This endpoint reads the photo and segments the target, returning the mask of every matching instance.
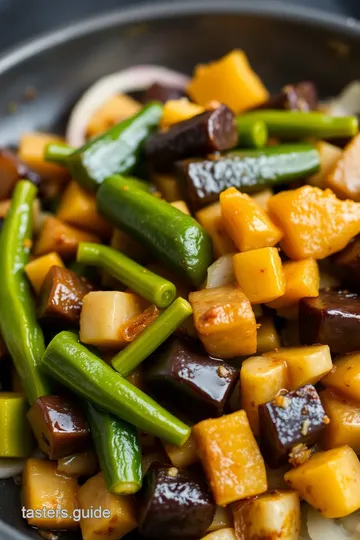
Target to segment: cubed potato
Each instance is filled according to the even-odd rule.
[[[238,540],[280,539],[283,540],[298,540],[300,532],[300,503],[298,494],[294,491],[277,491],[265,494],[253,499],[236,503],[233,506],[234,520],[235,529]]]
[[[83,343],[103,347],[109,347],[119,349],[125,347],[127,342],[121,330],[126,323],[135,316],[140,314],[146,307],[145,303],[137,294],[114,291],[94,291],[86,295],[83,299],[83,305],[80,318],[80,339]]]
[[[326,345],[312,345],[314,346],[291,347],[280,349],[266,353],[267,357],[285,362],[287,366],[288,376],[288,390],[295,390],[301,387],[309,384],[313,385],[320,381],[326,374],[330,372],[333,366],[329,347]]]
[[[25,267],[25,272],[33,287],[36,293],[39,293],[45,278],[52,266],[57,266],[64,267],[64,264],[58,254],[53,252],[46,255],[44,255],[28,263]]]
[[[321,400],[326,413],[330,421],[326,427],[324,432],[322,441],[325,449],[329,449],[344,445],[348,445],[358,454],[360,454],[360,403],[348,399],[330,389],[326,389],[319,393]]]
[[[280,337],[276,328],[273,317],[266,315],[260,316],[257,320],[258,325],[257,334],[257,349],[256,353],[259,355],[273,350],[280,347],[281,343],[280,341]]]
[[[197,447],[195,439],[193,435],[191,435],[185,444],[181,447],[180,447],[164,442],[163,443],[164,448],[167,455],[170,459],[173,465],[178,468],[186,468],[192,465],[198,461]]]
[[[280,241],[283,235],[281,231],[271,220],[265,211],[248,195],[240,192],[235,187],[226,189],[220,196],[221,213],[225,230],[241,252],[267,247],[273,247]]]
[[[116,124],[137,113],[141,108],[141,104],[126,94],[120,94],[111,97],[91,116],[87,128],[87,137],[91,138],[101,134]]]
[[[215,203],[200,210],[196,213],[196,218],[212,238],[215,257],[218,258],[229,253],[234,253],[236,249],[235,245],[225,230],[221,212],[220,203]]]
[[[187,91],[193,101],[204,107],[210,100],[216,100],[230,107],[236,113],[254,107],[267,101],[269,94],[260,79],[252,69],[244,51],[240,50],[233,50],[225,56],[217,60],[205,65],[200,64],[196,66],[194,76],[187,87]]]
[[[284,295],[273,301],[267,304],[274,309],[285,308],[297,304],[301,298],[310,297],[317,297],[319,293],[319,282],[320,282],[318,266],[316,260],[311,258],[300,261],[291,262],[285,262],[283,265],[283,269],[286,283]]]
[[[304,464],[294,468],[285,474],[285,479],[289,486],[297,491],[301,497],[319,511],[325,518],[340,518],[346,516],[360,508],[360,464],[355,452],[347,445],[313,454]]]
[[[123,231],[118,229],[114,229],[111,240],[111,247],[123,253],[129,257],[139,262],[143,262],[147,260],[149,256],[149,254],[145,248],[129,235]]]
[[[67,259],[72,258],[76,256],[77,249],[80,242],[88,242],[101,243],[99,237],[68,225],[56,218],[51,216],[46,219],[41,230],[34,249],[34,255],[38,257],[53,252],[58,253],[62,258]]]
[[[227,528],[215,531],[208,534],[200,540],[236,540],[235,531],[233,528]]]
[[[216,531],[220,531],[222,529],[228,528],[232,528],[234,523],[233,516],[232,511],[231,513],[230,507],[226,508],[221,506],[217,506],[214,518],[210,526],[207,531],[208,533]]]
[[[79,489],[77,497],[79,507],[84,515],[91,509],[102,509],[102,515],[99,517],[80,518],[80,523],[81,531],[83,540],[118,540],[122,538],[127,534],[137,527],[137,522],[135,508],[135,502],[133,496],[123,496],[111,494],[107,489],[102,473],[91,478]]]
[[[332,369],[321,381],[323,385],[332,389],[355,401],[359,401],[360,391],[360,352],[356,352],[341,357],[336,360]]]
[[[181,98],[176,100],[170,100],[165,103],[161,123],[161,128],[167,128],[176,123],[186,120],[204,112],[205,108],[191,102],[186,98]]]
[[[233,260],[234,273],[238,284],[252,304],[259,304],[269,302],[284,295],[286,286],[286,282],[281,259],[277,249],[273,247],[264,247],[266,248],[257,249],[234,255]]]
[[[64,139],[52,134],[35,132],[23,134],[20,140],[18,154],[21,160],[25,162],[29,167],[42,176],[48,178],[53,178],[62,182],[67,180],[68,176],[68,172],[64,167],[45,161],[44,156],[45,149],[48,144],[57,143],[64,143]]]
[[[226,286],[203,290],[190,293],[189,300],[192,306],[194,323],[199,336],[207,352],[215,357],[224,358],[254,354],[257,346],[256,339],[256,320],[249,301],[242,291],[237,286]]]
[[[259,434],[259,416],[258,409],[259,405],[267,402],[273,399],[279,392],[279,391],[288,387],[287,368],[285,362],[281,359],[274,359],[260,356],[256,356],[245,360],[242,364],[240,372],[240,393],[241,407],[246,411],[252,431],[257,437]]]
[[[331,185],[329,185],[328,180],[329,175],[342,155],[343,151],[338,147],[334,145],[324,141],[319,141],[316,146],[318,151],[320,155],[320,170],[315,174],[308,179],[308,183],[314,186],[319,188],[324,189],[328,187],[331,188]]]
[[[164,199],[169,202],[173,202],[182,199],[183,195],[179,184],[174,176],[168,174],[164,174],[154,173],[152,177],[156,187],[161,194]]]
[[[343,199],[347,198],[356,201],[360,201],[360,174],[359,170],[360,166],[360,134],[358,134],[352,138],[338,158],[329,172],[326,182],[326,187],[330,188],[339,198]]]
[[[264,190],[254,194],[250,197],[265,211],[267,211],[267,205],[269,200],[273,195],[273,191],[270,189],[264,189]]]
[[[294,260],[299,260],[308,258],[323,259],[344,248],[354,236],[360,232],[360,204],[350,200],[340,201],[331,190],[322,190],[312,186],[306,185],[295,190],[283,191],[271,197],[268,203],[269,215],[285,234],[280,245],[288,257]]]
[[[267,490],[266,472],[264,462],[248,421],[246,411],[239,411],[216,419],[203,420],[193,428],[198,447],[200,458],[210,484],[216,503],[223,506],[235,501],[260,494]]]
[[[179,201],[173,201],[171,204],[170,202],[171,206],[172,206],[176,208],[182,212],[188,215],[191,215],[191,213],[186,203],[182,200],[177,200]]]
[[[73,226],[80,228],[98,235],[104,238],[111,237],[112,227],[97,211],[95,194],[84,190],[77,182],[72,181],[67,187],[62,197],[56,214],[58,219]]]
[[[88,450],[88,451],[73,454],[58,460],[57,469],[58,471],[67,475],[73,476],[77,476],[88,477],[95,475],[99,469],[99,465],[98,460],[96,454],[94,450]]]
[[[29,525],[44,529],[71,529],[79,527],[78,521],[74,520],[74,512],[77,508],[76,498],[78,486],[76,477],[66,475],[57,471],[57,463],[54,462],[31,458],[26,461],[22,479],[22,502],[26,510],[26,517]]]

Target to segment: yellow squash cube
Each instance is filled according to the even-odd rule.
[[[321,381],[323,385],[341,393],[345,396],[356,401],[359,401],[360,391],[360,352],[356,352],[344,356],[336,360],[330,373],[324,377]]]
[[[220,203],[215,203],[200,210],[196,213],[196,218],[212,238],[215,258],[218,258],[229,253],[233,253],[236,251],[236,247],[225,230],[223,219],[222,219]]]
[[[57,471],[57,462],[30,458],[26,462],[22,480],[22,501],[26,511],[26,515],[29,525],[46,529],[70,529],[78,527],[79,523],[74,518],[73,513],[77,508],[76,497],[78,486],[76,477],[66,475]],[[41,516],[36,516],[35,511],[41,512]],[[44,515],[44,507],[47,513]]]
[[[125,94],[121,94],[110,97],[92,116],[89,121],[87,128],[87,137],[91,138],[101,134],[116,124],[138,113],[142,105],[131,97]]]
[[[323,259],[344,248],[354,236],[360,232],[360,204],[350,200],[340,201],[329,188],[324,191],[318,188],[307,185],[298,189],[280,192],[272,197],[268,202],[268,209],[270,216],[282,230],[284,235],[281,245],[287,256],[294,260],[305,259],[311,257],[317,259]]]
[[[257,320],[258,325],[257,334],[257,349],[256,353],[259,355],[273,350],[280,347],[281,343],[279,334],[275,326],[274,320],[270,315],[260,316]]]
[[[179,184],[174,176],[169,174],[164,174],[154,173],[152,176],[152,180],[153,180],[157,189],[161,194],[164,199],[169,202],[173,202],[182,199],[183,195]]]
[[[286,283],[284,295],[280,297],[272,302],[268,303],[269,307],[276,309],[288,308],[288,307],[298,303],[301,298],[310,297],[317,297],[319,293],[319,287],[320,279],[318,266],[316,260],[311,258],[299,261],[287,262],[282,265]]]
[[[72,181],[66,189],[61,200],[56,214],[58,218],[64,222],[79,228],[96,234],[102,237],[109,238],[112,231],[112,227],[97,211],[95,194],[89,192],[80,187],[78,183]]]
[[[275,398],[279,391],[288,387],[287,368],[285,362],[281,359],[276,359],[258,356],[245,360],[242,364],[240,372],[240,391],[241,407],[246,411],[252,431],[257,437],[259,434],[259,416],[258,409],[259,405],[263,404]]]
[[[54,252],[40,257],[28,263],[25,267],[25,272],[33,287],[36,293],[39,293],[43,282],[48,272],[52,266],[56,266],[65,267],[61,259],[57,253]]]
[[[182,98],[177,100],[169,100],[164,104],[163,115],[161,122],[161,125],[163,128],[167,128],[174,124],[191,118],[195,116],[204,112],[205,108],[191,102],[187,98]]]
[[[45,149],[48,144],[64,143],[64,139],[52,134],[34,132],[22,135],[19,146],[19,158],[23,161],[32,169],[45,178],[53,178],[63,182],[68,178],[68,173],[65,168],[49,162],[45,161],[44,156]]]
[[[209,289],[205,289],[190,293],[189,300],[192,306],[194,323],[199,336],[205,348],[210,355],[221,358],[226,358],[254,354],[257,346],[256,339],[256,320],[249,301],[242,291],[238,287],[231,285]]]
[[[80,522],[81,531],[83,540],[118,540],[122,538],[137,527],[136,511],[134,498],[131,496],[114,495],[107,490],[103,474],[100,473],[91,478],[79,489],[77,498],[79,507],[85,516],[93,509],[101,509],[103,515],[91,517],[81,517]]]
[[[234,50],[218,60],[206,65],[197,65],[195,69],[195,73],[187,88],[187,92],[193,100],[200,105],[205,106],[210,100],[216,100],[228,106],[236,113],[258,105],[264,102],[268,99],[269,95],[265,87],[250,65],[247,57],[244,51],[240,50]]]
[[[204,420],[196,425],[193,429],[198,446],[199,454],[217,504],[223,506],[235,501],[260,494],[267,490],[266,472],[264,462],[256,441],[250,427],[245,411],[238,411],[231,414],[215,419]]]
[[[304,464],[294,468],[285,474],[285,479],[289,486],[297,491],[301,497],[320,512],[325,518],[340,518],[346,516],[360,508],[360,464],[355,452],[347,445],[313,454]]]
[[[108,347],[120,349],[127,345],[127,341],[122,330],[126,322],[143,312],[146,307],[145,301],[135,294],[115,291],[94,291],[86,295],[83,300],[83,304],[80,319],[80,339],[83,343],[101,347]]]
[[[331,422],[326,426],[323,437],[324,448],[329,449],[344,445],[349,445],[358,455],[360,452],[360,403],[349,400],[341,395],[334,392],[330,389],[326,389],[319,394],[326,413]]]
[[[295,390],[305,385],[309,384],[314,385],[323,378],[326,374],[330,372],[333,366],[329,347],[326,345],[312,345],[314,346],[291,347],[280,349],[266,353],[267,357],[285,362],[287,366],[288,376],[288,390]]]
[[[220,196],[221,213],[225,229],[240,252],[275,246],[282,239],[282,232],[271,220],[263,209],[248,195],[240,192],[235,188],[227,188]]]
[[[250,197],[265,211],[267,211],[267,205],[269,200],[273,195],[273,191],[270,189],[264,189],[264,190],[254,194]]]
[[[182,212],[188,215],[191,215],[191,213],[186,203],[182,200],[177,200],[179,201],[174,201],[170,203],[171,205],[172,206],[176,208]]]
[[[252,304],[257,304],[269,302],[281,296],[285,293],[286,282],[282,266],[282,262],[277,249],[272,247],[264,247],[266,248],[257,249],[234,255],[233,260],[234,273],[238,284]]]

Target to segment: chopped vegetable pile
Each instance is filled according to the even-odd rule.
[[[21,474],[22,501],[28,523],[47,539],[48,531],[80,530],[83,540],[134,538],[212,540],[337,540],[360,538],[360,165],[360,136],[357,116],[343,115],[347,95],[357,93],[357,83],[328,105],[319,102],[314,82],[293,82],[272,95],[252,69],[244,52],[236,49],[217,61],[196,67],[192,78],[155,66],[139,66],[100,80],[84,94],[71,113],[66,138],[43,133],[23,134],[17,152],[0,148],[0,479]],[[99,508],[107,511],[96,519],[89,510]]]

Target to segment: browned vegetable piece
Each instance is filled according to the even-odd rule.
[[[329,418],[329,424],[327,425],[323,434],[323,444],[325,449],[329,449],[344,445],[349,445],[358,455],[360,452],[360,404],[334,391],[330,387],[320,392],[320,397],[326,413]]]
[[[301,443],[308,445],[314,444],[319,438],[327,422],[325,412],[317,392],[312,385],[307,385],[293,392],[283,392],[277,396],[273,400],[259,406],[259,418],[261,447],[262,453],[268,465],[275,468],[286,462],[287,457],[293,447]]]
[[[234,113],[230,109],[223,105],[214,110],[210,110],[173,125],[165,132],[155,134],[149,138],[145,144],[145,153],[157,171],[165,171],[170,170],[173,164],[178,160],[192,156],[205,155],[209,153],[233,148],[236,145],[238,137]]]
[[[346,146],[341,156],[328,176],[326,184],[339,198],[345,199],[349,198],[355,201],[360,201],[360,134],[357,134]]]
[[[0,201],[10,197],[17,181],[21,179],[26,178],[36,185],[40,184],[40,176],[36,173],[30,170],[26,164],[21,161],[18,157],[9,150],[5,149],[0,149]]]
[[[92,476],[96,474],[98,470],[99,466],[97,457],[94,450],[87,450],[87,451],[67,456],[58,460],[57,470],[70,476]]]
[[[299,319],[300,339],[302,344],[328,344],[332,354],[342,354],[360,349],[360,334],[359,330],[360,320],[360,296],[356,294],[345,291],[335,291],[327,289],[323,289],[317,298],[304,298],[300,301],[299,308]]]
[[[39,317],[47,324],[51,324],[57,321],[63,322],[72,325],[76,325],[79,321],[83,297],[93,289],[92,285],[86,278],[80,277],[69,269],[58,266],[52,266],[47,275],[41,288],[40,294]]]
[[[360,236],[357,236],[351,243],[334,257],[334,262],[346,283],[356,292],[360,292]]]
[[[50,396],[39,397],[28,412],[28,418],[31,425],[40,449],[43,452],[52,460],[60,459],[69,455],[86,450],[90,443],[90,432],[88,426],[81,408],[75,401],[63,396]]]
[[[184,88],[170,86],[159,83],[154,83],[145,91],[143,96],[140,100],[144,103],[155,100],[165,103],[166,101],[171,100],[178,99],[185,96],[185,92]]]
[[[318,101],[317,98],[317,92],[315,84],[309,81],[303,81],[293,84],[289,84],[283,87],[280,93],[272,95],[266,102],[254,108],[255,109],[275,109],[296,110],[306,112],[313,110],[316,110]]]

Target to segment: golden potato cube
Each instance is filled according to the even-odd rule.
[[[295,390],[305,385],[309,384],[314,385],[323,378],[326,374],[330,372],[333,366],[329,347],[326,345],[315,345],[311,346],[289,347],[265,353],[265,356],[285,362],[287,366],[288,376],[288,390]]]
[[[101,134],[116,124],[138,113],[142,105],[131,97],[125,94],[120,94],[111,97],[91,116],[87,128],[87,137],[91,138]]]
[[[276,359],[258,356],[256,356],[243,361],[240,372],[240,391],[241,407],[246,411],[251,428],[255,436],[259,435],[259,416],[258,409],[259,405],[263,404],[273,399],[279,392],[279,391],[288,387],[287,369],[285,362],[281,359]]]
[[[68,186],[63,194],[56,214],[58,219],[64,222],[79,228],[84,229],[105,238],[109,238],[112,231],[112,227],[97,211],[95,194],[84,190],[77,182],[72,181]]]
[[[336,360],[331,371],[321,381],[323,385],[341,393],[345,396],[356,401],[359,401],[360,391],[360,352],[356,352],[344,356]]]
[[[99,237],[66,224],[54,217],[50,216],[45,221],[41,230],[34,249],[34,255],[38,257],[51,252],[55,252],[65,259],[72,258],[76,256],[77,249],[80,242],[88,242],[101,243]]]
[[[340,155],[338,159],[334,164],[327,177],[326,186],[332,190],[339,198],[344,199],[348,198],[354,201],[360,201],[359,171],[360,161],[359,155],[360,149],[360,134],[358,134],[352,138]]]
[[[325,518],[340,518],[346,516],[360,508],[360,463],[354,451],[347,445],[313,454],[305,463],[285,473],[285,479],[289,486],[297,491],[301,497],[320,512]]]
[[[227,529],[222,529],[212,532],[201,539],[202,540],[237,540],[237,538],[235,535],[235,530],[232,528],[225,528]]]
[[[26,462],[22,479],[22,502],[26,510],[26,517],[29,525],[46,529],[70,529],[78,527],[79,523],[75,520],[73,514],[77,507],[76,501],[76,497],[78,486],[76,477],[66,475],[57,471],[57,462],[30,458]],[[37,512],[42,516],[36,516]],[[43,509],[47,509],[45,514]]]
[[[254,194],[250,197],[265,211],[267,211],[267,204],[269,200],[273,195],[273,191],[270,189],[265,189],[262,191]]]
[[[68,177],[68,173],[65,168],[50,162],[45,161],[44,156],[45,149],[48,144],[64,143],[64,139],[52,134],[35,132],[31,133],[22,134],[19,145],[19,158],[23,161],[32,169],[43,177],[53,178],[62,181],[66,180]]]
[[[92,291],[83,298],[83,304],[80,319],[80,339],[83,343],[102,347],[123,348],[127,343],[121,330],[125,323],[135,316],[143,312],[147,304],[137,294],[115,291]]]
[[[195,214],[198,221],[201,224],[211,237],[213,242],[214,252],[215,257],[218,258],[229,253],[234,253],[236,249],[235,245],[225,230],[223,219],[222,219],[220,203],[214,203],[200,210]]]
[[[278,539],[287,540],[298,540],[300,532],[300,504],[299,495],[294,491],[277,491],[265,494],[253,499],[238,502],[233,505],[235,531],[237,532],[239,540]]]
[[[26,274],[32,285],[37,294],[39,293],[44,280],[48,272],[52,266],[56,266],[65,267],[63,262],[57,253],[53,252],[35,259],[27,264],[24,269]]]
[[[222,529],[229,528],[233,527],[233,515],[230,507],[217,506],[216,509],[215,515],[211,524],[207,531],[207,533],[218,531]]]
[[[131,496],[124,496],[111,494],[107,489],[102,473],[100,473],[91,478],[79,489],[77,497],[79,507],[82,512],[82,516],[80,520],[81,531],[83,540],[116,540],[120,539],[137,527],[137,522],[135,508],[135,499]],[[102,509],[102,515],[99,517],[84,517],[92,509]]]
[[[325,449],[329,449],[344,445],[348,445],[358,454],[360,454],[360,404],[350,400],[328,388],[319,393],[326,414],[330,421],[323,433],[322,441]]]
[[[191,213],[185,201],[181,200],[177,200],[170,203],[171,205],[172,206],[176,208],[182,212],[188,215],[191,215]]]
[[[316,145],[318,151],[320,155],[320,171],[313,175],[308,179],[308,183],[316,187],[323,189],[327,187],[332,188],[328,183],[328,177],[330,173],[342,155],[343,150],[336,146],[327,142],[323,141],[319,141]]]
[[[283,265],[283,269],[286,283],[284,295],[273,301],[268,303],[269,307],[274,309],[285,308],[297,304],[301,298],[310,297],[317,297],[319,293],[319,285],[320,281],[318,265],[316,261],[310,258],[301,261],[289,262],[285,262]]]
[[[257,249],[234,255],[233,260],[234,273],[238,284],[252,304],[259,304],[269,302],[285,294],[286,281],[282,266],[282,262],[277,249],[273,247],[264,247],[266,248]]]
[[[192,306],[194,323],[199,336],[205,348],[210,355],[221,358],[231,358],[237,356],[254,354],[257,346],[256,339],[256,320],[249,301],[240,288],[231,285],[209,289],[205,289],[190,293],[189,300]]]
[[[197,452],[197,447],[195,439],[193,435],[191,435],[184,445],[181,447],[164,442],[163,443],[164,448],[167,455],[170,459],[171,463],[176,467],[181,468],[186,468],[198,462],[199,458]]]
[[[161,121],[161,128],[167,128],[174,124],[191,118],[197,115],[202,113],[206,109],[196,104],[191,102],[186,98],[182,98],[175,100],[169,100],[164,104],[163,115]]]
[[[283,235],[281,231],[271,220],[267,214],[249,195],[239,192],[236,188],[232,187],[221,193],[220,200],[221,213],[225,229],[230,237],[233,241],[240,252],[275,246],[281,239]]]
[[[267,490],[266,472],[264,462],[256,441],[250,427],[245,411],[239,411],[216,419],[205,420],[195,425],[193,429],[197,443],[200,457],[217,504],[223,506],[235,501],[260,494]]]
[[[179,184],[174,176],[167,174],[153,173],[152,178],[158,191],[159,191],[165,200],[169,202],[173,202],[179,200],[181,200],[183,195]]]
[[[280,341],[280,337],[274,323],[274,319],[268,315],[260,316],[257,320],[259,326],[257,330],[257,356],[262,354],[273,350],[280,347],[281,343]]]

